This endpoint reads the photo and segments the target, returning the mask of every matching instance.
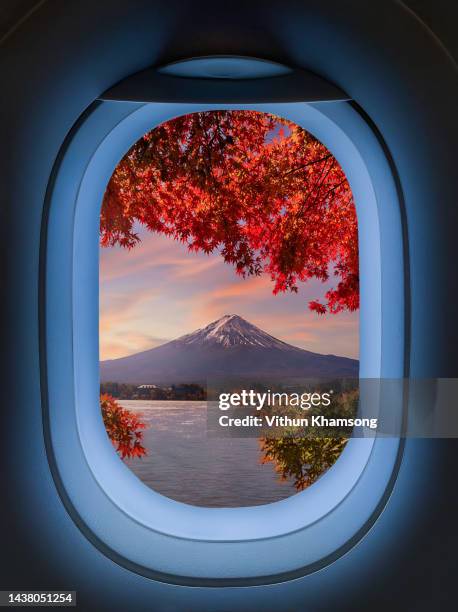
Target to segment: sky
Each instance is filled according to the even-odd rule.
[[[299,347],[316,352],[358,358],[358,313],[343,312],[336,315],[321,316],[308,310],[308,301],[324,296],[327,285],[315,280],[300,284],[298,295],[291,293],[272,295],[273,284],[268,276],[242,278],[237,276],[233,267],[225,263],[219,254],[190,253],[186,246],[167,237],[140,230],[141,243],[129,251],[120,247],[100,248],[100,356],[101,360],[121,357],[154,347],[205,326],[226,314],[237,314],[279,339]]]

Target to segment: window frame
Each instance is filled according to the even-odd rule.
[[[173,583],[225,585],[270,583],[309,573],[337,558],[357,542],[378,517],[393,485],[402,450],[401,437],[352,438],[337,462],[313,487],[284,500],[263,506],[239,508],[200,508],[176,502],[149,489],[118,459],[105,433],[99,407],[98,330],[98,260],[100,207],[105,187],[118,160],[142,134],[170,118],[198,110],[249,109],[275,113],[305,127],[333,152],[348,178],[355,197],[359,226],[361,289],[360,335],[360,375],[361,379],[404,378],[406,361],[405,250],[399,189],[385,148],[364,117],[349,102],[253,104],[185,104],[118,102],[96,102],[74,127],[61,151],[50,182],[43,236],[43,308],[42,361],[46,386],[45,433],[49,458],[59,490],[76,522],[99,548],[119,563],[147,576]],[[394,401],[401,431],[404,404],[402,385],[390,401]]]

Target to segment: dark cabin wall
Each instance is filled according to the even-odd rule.
[[[450,0],[404,0],[404,5],[410,9],[438,38],[447,50],[454,58],[458,63],[458,41],[456,25],[456,3]]]

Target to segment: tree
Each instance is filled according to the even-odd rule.
[[[315,437],[311,436],[305,437],[286,436],[280,438],[268,437],[259,439],[262,454],[261,463],[274,462],[275,470],[279,475],[281,482],[293,479],[295,488],[299,491],[304,489],[312,484],[328,469],[336,462],[346,444],[347,439],[339,437]]]
[[[186,244],[191,251],[220,252],[226,262],[235,266],[236,272],[243,276],[267,273],[274,283],[272,292],[298,291],[298,284],[314,277],[324,282],[334,275],[337,284],[326,293],[323,300],[316,299],[309,303],[309,308],[321,314],[357,309],[359,305],[359,287],[357,221],[351,190],[342,169],[330,152],[310,134],[292,122],[269,114],[252,111],[214,111],[189,114],[169,121],[152,130],[135,143],[118,164],[107,187],[101,212],[101,246],[118,245],[131,249],[140,241],[134,225],[140,223],[151,231],[170,236]]]
[[[142,430],[146,428],[145,424],[140,421],[137,416],[130,411],[121,407],[111,395],[105,394],[100,395],[100,402],[103,419],[107,433],[114,447],[122,459],[146,456],[146,450],[141,443],[143,436]]]
[[[318,432],[314,430],[305,431],[285,430],[283,437],[266,436],[259,439],[260,449],[263,454],[261,458],[261,463],[273,462],[281,481],[293,480],[295,488],[299,491],[304,489],[312,484],[336,462],[343,450],[351,433],[347,428]],[[359,389],[340,392],[334,399],[325,416],[332,418],[355,418],[358,409]],[[308,415],[320,414],[312,409]]]

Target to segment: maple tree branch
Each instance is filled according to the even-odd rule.
[[[321,190],[323,184],[330,172],[334,166],[334,160],[333,158],[329,167],[325,173],[327,163],[324,164],[317,182],[315,186],[317,190],[313,201],[309,202],[310,197],[312,189],[309,191],[305,199],[298,210],[296,216],[299,217],[307,210],[316,203]],[[328,159],[333,156],[331,154],[326,157]]]
[[[312,161],[297,167],[289,170],[282,175],[282,176],[286,176],[293,173],[297,171],[313,165],[319,163],[323,161],[325,161],[331,157],[332,157],[332,153],[327,155],[317,160]]]
[[[185,118],[173,120],[132,147],[117,167],[104,196],[101,222],[102,242],[132,247],[133,223],[138,219],[152,231],[187,240],[196,251],[208,251],[221,244],[227,251],[226,261],[252,274],[265,262],[265,271],[282,286],[292,287],[296,282],[323,276],[323,269],[338,250],[348,261],[348,269],[356,276],[358,271],[357,240],[355,236],[356,218],[351,199],[351,192],[339,164],[322,144],[313,139],[292,138],[289,133],[280,135],[273,145],[270,136],[281,121],[248,111],[196,113]],[[354,309],[358,295],[358,282],[348,289],[336,288],[336,296],[343,309]],[[338,276],[343,280],[348,272],[340,270]],[[336,204],[342,202],[342,211]],[[256,249],[262,249],[259,258]]]
[[[324,194],[323,199],[324,200],[325,200],[327,196],[338,188],[347,181],[346,180],[345,178],[338,183],[338,184],[331,188]]]

